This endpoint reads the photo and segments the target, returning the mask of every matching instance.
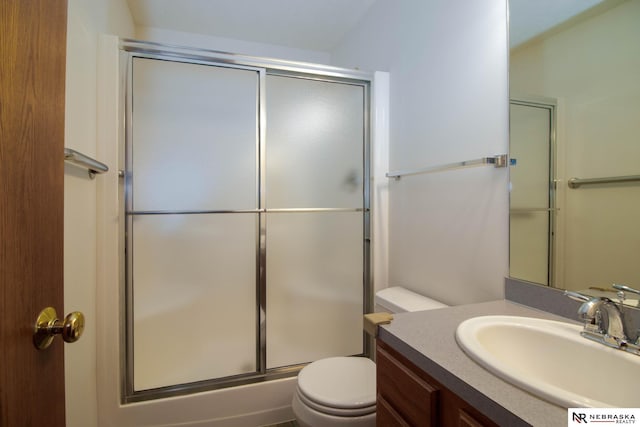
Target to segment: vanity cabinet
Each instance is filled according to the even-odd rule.
[[[470,427],[493,426],[497,425],[459,397],[434,379],[384,342],[378,339],[376,356],[377,374],[377,426],[385,427],[396,426]]]

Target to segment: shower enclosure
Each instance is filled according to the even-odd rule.
[[[125,168],[123,172],[124,254],[125,357],[124,402],[129,402],[267,380],[295,374],[303,364],[328,356],[368,354],[368,346],[362,331],[362,316],[371,306],[369,270],[369,74],[197,50],[173,48],[125,40],[122,44],[126,94]]]
[[[556,192],[556,100],[544,98],[536,99],[518,98],[510,100],[510,156],[517,160],[517,167],[511,168],[510,175],[511,187],[510,198],[510,276],[516,278],[548,286],[554,286],[555,267],[554,263],[556,218],[557,213]]]

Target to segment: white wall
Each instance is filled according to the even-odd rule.
[[[558,286],[570,289],[584,289],[590,286],[606,287],[615,282],[640,287],[640,265],[637,261],[640,247],[640,197],[638,184],[591,187],[568,189],[566,181],[572,177],[589,178],[638,174],[640,154],[638,139],[640,132],[640,45],[640,0],[629,0],[602,14],[580,22],[562,31],[517,49],[511,55],[511,92],[559,98],[558,141],[560,155],[558,165],[559,190],[560,200],[558,239],[565,245],[556,261],[562,274],[558,279]]]
[[[467,0],[428,2],[420,0],[403,0],[398,2],[377,2],[361,22],[332,53],[332,63],[338,66],[390,71],[390,170],[418,168],[506,153],[508,148],[507,1],[480,2]],[[501,298],[508,264],[508,213],[507,170],[484,167],[408,177],[390,182],[389,267],[389,285],[401,285],[449,304],[461,304]]]
[[[86,327],[82,337],[77,343],[65,346],[66,414],[68,427],[89,427],[98,425],[96,387],[96,183],[100,178],[90,181],[86,171],[71,165],[65,165],[64,282],[64,312],[81,311],[86,315]],[[97,52],[98,34],[102,32],[110,32],[123,35],[133,35],[133,26],[125,0],[70,0],[68,4],[67,65],[66,76],[66,115],[65,146],[92,156],[96,155]]]

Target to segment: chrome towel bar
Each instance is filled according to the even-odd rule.
[[[506,154],[502,154],[491,157],[485,157],[478,159],[463,161],[424,168],[411,170],[389,172],[386,175],[387,178],[394,178],[397,180],[404,176],[437,172],[474,166],[492,165],[496,168],[502,168],[508,165],[515,165],[515,158],[508,161],[508,157]]]
[[[108,166],[75,150],[68,148],[64,148],[64,160],[85,168],[88,169],[89,178],[93,179],[95,176],[95,174],[99,174],[107,172],[109,170]]]
[[[560,210],[557,208],[513,208],[509,210],[510,213],[519,214],[527,213],[540,212],[555,212]]]
[[[568,180],[568,186],[573,189],[578,188],[583,185],[597,184],[614,183],[629,182],[640,181],[640,175],[627,175],[629,176],[608,177],[596,178],[584,179],[576,178],[572,178]]]

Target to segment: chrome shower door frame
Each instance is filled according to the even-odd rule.
[[[120,209],[124,224],[122,231],[124,273],[120,274],[121,304],[120,334],[121,338],[121,403],[137,402],[254,383],[296,375],[305,364],[267,369],[266,358],[267,339],[266,334],[267,311],[266,302],[266,213],[289,212],[363,212],[363,314],[372,310],[373,302],[370,252],[370,180],[371,174],[370,125],[371,109],[370,94],[374,74],[322,65],[238,55],[204,49],[196,49],[123,39],[120,43],[121,81],[124,104],[124,141],[120,141],[121,150],[124,154],[125,169],[120,173],[123,200]],[[131,230],[134,215],[193,214],[214,214],[254,213],[258,215],[256,241],[256,368],[256,372],[144,390],[135,390],[134,383],[133,332],[133,297],[132,254],[133,235],[126,230]],[[135,57],[239,69],[257,72],[259,77],[257,107],[256,170],[256,209],[219,211],[134,211],[132,200],[132,99],[133,61]],[[265,91],[266,75],[274,75],[362,86],[364,95],[363,164],[363,181],[362,208],[351,209],[335,208],[307,209],[266,209],[266,160],[264,154],[266,150],[266,102]],[[369,356],[373,350],[370,340],[363,332],[363,355]]]
[[[510,105],[514,105],[540,109],[548,111],[549,117],[549,183],[548,200],[549,208],[547,209],[549,221],[548,238],[548,252],[547,256],[548,274],[547,282],[549,287],[555,287],[557,270],[555,259],[557,250],[557,237],[556,233],[557,221],[558,203],[557,199],[558,195],[557,183],[558,181],[557,164],[558,160],[557,131],[558,101],[552,98],[544,97],[520,96],[512,96],[510,99]]]

